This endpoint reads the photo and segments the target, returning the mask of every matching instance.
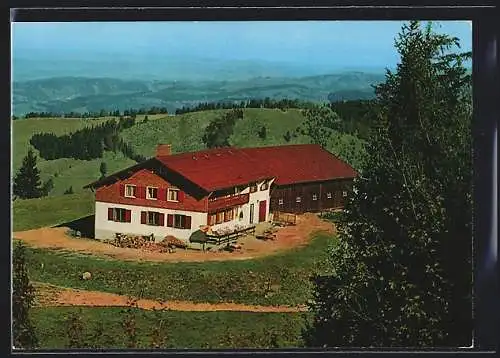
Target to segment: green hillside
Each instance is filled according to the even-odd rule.
[[[122,137],[133,146],[138,153],[147,157],[153,156],[158,143],[171,144],[173,153],[201,150],[205,148],[202,138],[206,126],[215,118],[223,114],[226,110],[215,110],[190,113],[172,117],[167,117],[160,120],[139,124],[122,132]],[[283,137],[287,131],[293,132],[302,122],[304,118],[299,110],[289,110],[285,112],[275,109],[244,109],[244,118],[236,122],[233,134],[230,138],[230,144],[239,147],[261,146],[287,144]],[[307,143],[309,139],[302,136],[298,138],[292,138],[288,144],[301,143]],[[266,139],[259,138],[257,132],[262,126],[266,126]]]

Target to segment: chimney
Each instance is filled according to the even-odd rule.
[[[171,145],[169,144],[159,144],[157,147],[156,152],[156,156],[158,157],[163,156],[167,156],[171,155]]]

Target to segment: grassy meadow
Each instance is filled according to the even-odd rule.
[[[301,345],[300,335],[304,322],[307,317],[307,313],[264,313],[242,312],[198,312],[164,311],[157,316],[151,311],[134,309],[138,334],[138,348],[151,348],[152,332],[160,319],[165,327],[165,348],[189,349],[246,348],[293,348]],[[56,308],[34,308],[31,314],[33,319],[37,324],[36,330],[42,349],[65,349],[69,343],[66,331],[67,323],[66,319],[73,314],[79,315],[84,326],[80,336],[90,336],[101,328],[103,333],[98,335],[97,346],[109,349],[122,349],[127,347],[122,321],[124,315],[122,308],[109,308],[87,307],[83,308],[69,307],[58,307]]]
[[[54,226],[78,219],[94,213],[94,194],[88,190],[88,192],[68,195],[52,196],[32,199],[20,200],[13,201],[13,231],[23,231],[43,227]]]
[[[125,295],[138,295],[142,292],[144,298],[156,300],[184,300],[196,302],[230,302],[260,305],[296,305],[305,304],[310,297],[311,284],[308,278],[317,273],[323,273],[327,268],[326,256],[327,248],[336,243],[335,237],[327,234],[317,234],[307,247],[299,248],[259,259],[213,262],[192,262],[163,263],[123,261],[72,252],[34,248],[28,248],[28,267],[32,280],[58,286],[101,291]],[[92,280],[85,281],[81,280],[81,272],[92,271]]]

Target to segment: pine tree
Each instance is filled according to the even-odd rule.
[[[368,161],[362,176],[355,181],[355,192],[349,201],[339,224],[339,243],[328,252],[332,265],[332,274],[315,279],[315,297],[310,307],[316,316],[305,334],[306,344],[313,346],[408,346],[412,347],[469,346],[472,338],[471,271],[471,230],[472,214],[471,191],[471,103],[470,78],[462,62],[471,55],[456,52],[457,39],[434,33],[430,24],[424,28],[416,20],[404,25],[395,43],[402,60],[395,73],[387,71],[386,81],[376,88],[377,100],[381,111],[368,146]]]
[[[31,148],[30,148],[27,155],[24,159],[21,167],[16,175],[14,179],[13,186],[13,194],[22,199],[37,198],[42,196],[42,186],[40,176],[40,172],[37,167],[37,160],[36,156]]]
[[[107,172],[107,166],[105,162],[101,162],[99,170],[101,175],[101,179],[105,177]]]
[[[13,251],[13,259],[12,263],[13,283],[12,303],[13,331],[13,344],[16,349],[33,349],[39,344],[36,336],[35,331],[29,316],[29,311],[34,302],[35,296],[35,291],[29,280],[26,264],[26,257],[25,246],[21,243],[15,243]]]

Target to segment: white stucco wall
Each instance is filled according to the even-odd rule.
[[[268,188],[262,192],[259,187],[265,182],[263,181],[258,183],[256,192],[250,193],[249,187],[245,189],[242,193],[249,193],[249,203],[242,205],[241,210],[243,213],[243,223],[248,224],[250,223],[250,208],[251,204],[254,204],[253,223],[256,224],[259,222],[259,202],[266,200],[266,221],[269,220],[270,196],[270,188],[274,180],[269,181]]]
[[[185,211],[126,205],[102,202],[95,202],[95,239],[111,239],[115,237],[115,233],[142,235],[149,235],[154,234],[156,241],[161,241],[166,235],[172,235],[187,242],[191,234],[207,223],[207,213]],[[191,216],[191,229],[177,229],[166,226],[167,220],[167,214],[177,214]],[[154,226],[141,224],[141,211],[153,211],[165,214],[165,226]],[[131,222],[127,223],[117,222],[108,220],[108,208],[121,208],[131,210]]]

